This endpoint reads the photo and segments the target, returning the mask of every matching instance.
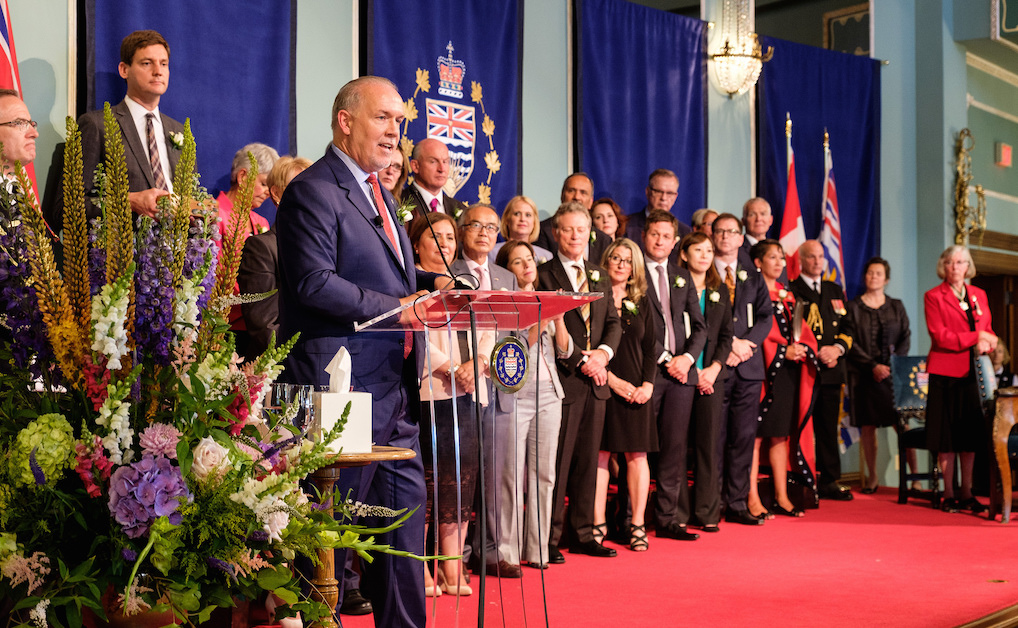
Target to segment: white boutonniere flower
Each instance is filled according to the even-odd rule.
[[[463,212],[463,208],[458,206],[454,209],[453,216],[455,219],[459,219]]]
[[[965,301],[959,301],[961,310],[964,311],[968,311],[969,307],[968,303]]]
[[[974,294],[972,297],[972,301],[973,305],[975,308],[975,312],[978,316],[982,316],[981,308],[980,307],[976,296]]]
[[[404,204],[397,207],[396,213],[397,219],[400,225],[404,225],[413,218],[413,212],[412,208],[408,205]]]
[[[590,243],[593,244],[596,242],[596,232],[594,228],[592,227],[590,231]]]
[[[679,276],[676,276],[674,281],[673,284],[675,287],[681,288],[685,287],[686,283],[686,282],[683,277]]]
[[[628,299],[624,299],[622,303],[624,308],[630,313],[634,315],[638,313],[638,309],[635,303]]]
[[[709,301],[713,303],[718,303],[720,299],[720,295],[718,291],[714,290],[716,291],[711,291],[708,296]]]
[[[737,274],[737,275],[739,282],[744,282],[747,280],[748,276],[747,272],[744,270],[739,270]]]
[[[787,290],[783,289],[782,289],[777,292],[779,299],[784,300],[788,295],[788,294]]]
[[[179,132],[172,132],[168,134],[168,138],[173,147],[179,150],[183,148],[184,141],[184,137],[183,133]]]
[[[600,274],[598,270],[590,270],[588,273],[588,277],[591,283],[597,283],[600,279]]]

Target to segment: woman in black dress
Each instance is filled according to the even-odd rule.
[[[614,305],[620,314],[623,336],[609,365],[608,385],[612,393],[608,401],[596,481],[594,535],[600,543],[607,532],[605,511],[609,478],[609,460],[613,452],[625,453],[628,488],[632,514],[630,529],[630,548],[635,551],[646,551],[648,546],[644,517],[648,498],[650,474],[647,453],[658,449],[657,431],[650,405],[657,368],[654,354],[655,329],[648,299],[644,260],[640,248],[628,238],[619,238],[612,243],[603,255],[601,262],[611,280]]]
[[[884,291],[890,277],[889,263],[881,257],[873,257],[867,262],[864,277],[866,292],[849,302],[847,309],[856,331],[848,358],[852,415],[852,424],[860,429],[862,447],[866,465],[866,481],[861,493],[871,494],[877,491],[879,476],[875,468],[877,456],[876,428],[892,427],[898,419],[894,407],[890,360],[891,355],[907,356],[910,346],[909,320],[902,301],[886,296]],[[915,449],[910,449],[908,455],[908,466],[915,472]]]

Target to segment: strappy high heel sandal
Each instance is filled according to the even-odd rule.
[[[596,543],[603,545],[603,542],[607,535],[607,523],[606,522],[599,524],[594,524],[592,527],[592,535]]]
[[[632,551],[641,552],[647,551],[649,548],[649,544],[647,537],[646,526],[645,525],[630,525],[630,539],[629,546]]]

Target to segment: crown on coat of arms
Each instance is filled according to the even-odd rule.
[[[462,98],[463,94],[462,89],[465,72],[465,65],[463,61],[454,59],[452,55],[454,48],[451,41],[447,45],[448,57],[439,57],[437,61],[439,76],[439,94],[457,98]]]

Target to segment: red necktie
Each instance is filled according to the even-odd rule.
[[[435,212],[437,210],[438,200],[437,198],[433,198],[430,203],[430,210],[431,212]]]
[[[372,188],[375,204],[382,221],[383,228],[397,256],[401,253],[396,240],[395,232],[385,203],[375,173],[370,173],[367,179]],[[413,332],[409,330],[405,330],[404,355],[404,359],[408,358],[413,346]]]

